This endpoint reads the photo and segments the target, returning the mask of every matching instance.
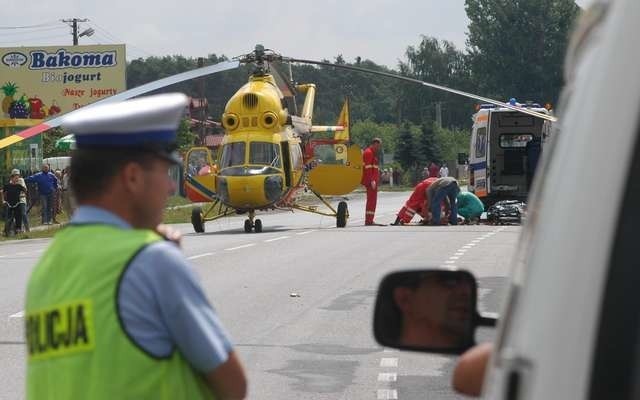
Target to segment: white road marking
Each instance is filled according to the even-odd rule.
[[[463,256],[466,251],[466,250],[464,251],[460,250],[453,255],[458,256]]]
[[[16,313],[9,316],[9,318],[22,318],[24,315],[24,311],[20,311]]]
[[[213,255],[215,253],[203,253],[203,254],[191,256],[186,259],[190,260],[196,259],[200,258]]]
[[[447,264],[453,264],[457,262],[454,260],[448,260],[444,262]]]
[[[317,231],[315,230],[311,230],[309,231],[308,231],[296,233],[298,235],[304,235]]]
[[[397,381],[397,373],[393,372],[389,373],[385,372],[386,373],[379,373],[378,376],[378,381],[383,382],[393,382]]]
[[[285,239],[289,238],[289,236],[280,236],[282,237],[271,238],[273,239],[264,240],[264,242],[272,242]]]
[[[227,251],[231,251],[246,248],[251,247],[257,245],[254,243],[251,243],[247,244],[235,247],[229,248],[224,249]]]
[[[453,260],[457,260],[461,257],[457,256],[452,256],[448,259]]]
[[[393,389],[378,389],[377,392],[377,399],[380,400],[397,400],[398,398],[397,390]]]
[[[380,365],[380,367],[397,367],[398,365],[398,358],[381,358]]]
[[[477,243],[474,243],[472,242],[466,245],[462,247],[464,248],[467,248],[468,249],[474,246],[476,246]]]

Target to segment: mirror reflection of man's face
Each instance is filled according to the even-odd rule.
[[[471,303],[471,286],[468,281],[454,277],[439,276],[435,274],[423,278],[421,282],[416,288],[402,287],[397,287],[394,295],[396,302],[403,313],[403,321],[405,333],[418,335],[428,340],[433,338],[434,342],[421,344],[425,346],[437,346],[437,338],[451,337],[455,339],[462,339],[468,332],[472,316]]]

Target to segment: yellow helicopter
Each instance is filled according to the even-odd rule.
[[[335,217],[337,227],[345,227],[349,216],[347,203],[341,200],[335,209],[323,196],[349,194],[360,184],[362,173],[361,149],[349,140],[349,109],[346,101],[336,126],[312,126],[312,120],[316,88],[314,84],[299,84],[290,88],[305,95],[299,115],[289,109],[295,103],[286,99],[269,67],[269,62],[277,60],[276,55],[257,46],[255,52],[243,58],[243,62],[252,62],[256,66],[247,83],[230,98],[221,117],[225,133],[218,156],[215,160],[207,147],[191,148],[185,158],[185,193],[192,202],[212,202],[208,209],[193,208],[192,223],[196,232],[204,232],[204,223],[238,212],[248,212],[243,228],[247,232],[262,232],[262,221],[254,218],[257,210],[294,209]],[[313,193],[327,208],[300,204],[299,196],[304,190]],[[333,138],[315,139],[315,134],[323,132],[333,133]]]
[[[180,82],[236,68],[241,64],[252,64],[255,68],[247,83],[230,98],[221,117],[225,132],[218,157],[214,157],[206,146],[190,149],[185,158],[185,191],[190,201],[211,203],[207,209],[193,208],[191,221],[196,232],[204,232],[204,222],[239,213],[249,214],[244,224],[245,232],[261,232],[263,228],[261,220],[255,218],[256,212],[276,209],[299,210],[335,217],[337,227],[345,227],[349,216],[347,203],[341,200],[335,208],[322,196],[349,194],[360,184],[362,173],[361,149],[349,139],[349,106],[346,100],[335,126],[313,126],[312,121],[316,89],[314,84],[299,84],[287,83],[282,76],[271,71],[271,64],[281,62],[329,66],[398,79],[461,95],[549,120],[555,120],[554,117],[502,102],[399,75],[347,65],[284,57],[257,44],[254,51],[233,60],[167,77],[117,94],[86,106],[91,107],[97,104],[121,101]],[[0,149],[63,124],[65,118],[74,111],[46,121],[12,136],[0,140]],[[305,191],[311,192],[326,206],[326,210],[300,203],[300,194]],[[295,91],[305,95],[302,108],[298,114],[294,98]],[[319,133],[325,133],[324,137],[318,138]]]

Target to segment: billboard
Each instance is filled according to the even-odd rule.
[[[89,46],[57,46],[0,48],[0,99],[2,99],[2,118],[15,118],[16,112],[25,113],[17,118],[29,118],[38,119],[68,112],[93,102],[126,90],[126,68],[125,45],[93,45]],[[10,103],[23,97],[28,106],[25,111],[20,107],[9,110]]]

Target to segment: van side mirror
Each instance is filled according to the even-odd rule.
[[[381,281],[376,300],[373,325],[375,338],[381,345],[400,349],[450,354],[460,354],[475,345],[475,331],[478,326],[496,326],[496,317],[481,316],[477,310],[477,285],[475,277],[469,272],[464,270],[437,270],[433,269],[395,272],[388,275]]]

